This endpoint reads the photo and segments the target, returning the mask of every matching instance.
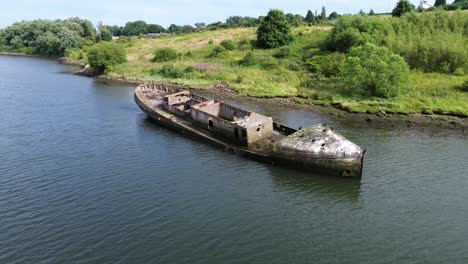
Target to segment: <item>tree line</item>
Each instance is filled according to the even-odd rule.
[[[18,22],[4,29],[0,29],[0,46],[2,50],[6,50],[10,49],[24,53],[33,53],[58,56],[63,56],[67,50],[75,48],[80,48],[85,45],[91,45],[102,40],[112,40],[112,35],[105,28],[97,29],[89,20],[77,18],[70,18],[63,20],[40,20]]]
[[[126,23],[125,26],[109,25],[103,26],[112,33],[113,36],[136,36],[148,34],[155,34],[166,33],[181,34],[209,30],[243,27],[258,27],[264,18],[263,16],[257,17],[259,18],[244,16],[231,16],[226,19],[224,23],[220,21],[208,24],[202,22],[196,23],[193,25],[180,25],[172,24],[166,28],[158,24],[153,24],[140,20]],[[285,14],[286,19],[291,26],[310,25],[322,24],[336,19],[340,16],[337,12],[333,12],[329,15],[327,15],[325,7],[322,7],[322,11],[319,15],[316,10],[314,14],[310,9],[305,16],[289,13]]]

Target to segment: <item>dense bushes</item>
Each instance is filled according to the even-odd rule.
[[[102,73],[107,70],[110,70],[116,65],[126,62],[126,51],[123,46],[116,43],[110,42],[101,42],[89,48],[87,55],[89,64],[97,73]]]
[[[257,64],[258,62],[257,58],[254,52],[251,51],[247,53],[240,62],[240,65],[245,66],[253,66]]]
[[[313,73],[317,73],[322,75],[328,78],[332,77],[336,77],[340,76],[344,66],[346,59],[345,54],[336,52],[328,55],[323,55],[314,56],[306,61],[306,65],[309,71]]]
[[[335,27],[327,38],[324,44],[325,50],[347,52],[351,48],[368,42],[389,48],[393,52],[403,56],[411,68],[416,68],[428,72],[436,72],[451,73],[460,68],[467,72],[468,50],[466,38],[468,34],[468,13],[456,12],[452,14],[439,10],[421,14],[410,13],[398,18],[381,19],[377,17],[361,16],[344,16],[337,21]]]
[[[103,28],[100,33],[101,39],[103,41],[111,41],[112,39],[112,35],[111,31],[107,30],[109,29]]]
[[[399,17],[400,17],[406,13],[413,12],[415,9],[415,7],[410,1],[406,0],[401,0],[399,1],[398,1],[396,6],[392,11],[392,16]]]
[[[209,57],[216,58],[227,58],[228,56],[227,50],[224,46],[220,45],[221,46],[216,46],[212,51],[209,56]]]
[[[257,37],[258,45],[263,48],[275,48],[283,46],[289,43],[292,39],[290,32],[290,25],[286,17],[282,11],[278,10],[271,10],[268,14],[262,21],[257,31]]]
[[[346,88],[352,92],[366,96],[374,96],[387,98],[397,96],[404,90],[404,86],[409,77],[409,70],[408,66],[403,59],[398,55],[394,54],[385,47],[378,47],[373,44],[368,43],[363,46],[352,48],[347,58],[343,71],[343,80],[346,85]]]
[[[10,48],[11,50],[20,52],[26,50],[32,53],[37,53],[58,56],[63,56],[67,50],[81,47],[82,40],[87,39],[94,43],[96,32],[89,21],[75,18],[64,20],[43,20],[25,21],[14,24],[0,31],[0,46],[5,46]]]
[[[468,92],[468,78],[467,81],[466,79],[462,85],[461,84],[460,90],[463,92]]]
[[[325,45],[326,49],[333,51],[347,52],[352,47],[361,45],[367,42],[369,42],[380,45],[384,45],[387,43],[387,39],[393,37],[393,30],[392,25],[385,20],[376,17],[356,16],[344,16],[337,20],[334,28],[325,41]]]
[[[159,48],[161,49],[157,49],[154,53],[154,58],[151,60],[154,62],[166,62],[175,60],[178,56],[178,54],[176,50],[171,48]]]
[[[235,50],[236,48],[236,47],[235,43],[231,40],[224,40],[219,44],[222,46],[227,50]]]

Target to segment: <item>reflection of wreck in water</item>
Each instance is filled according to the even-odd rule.
[[[275,122],[269,117],[235,107],[220,101],[210,100],[187,91],[182,91],[172,86],[151,83],[138,86],[135,91],[135,100],[141,109],[157,122],[185,133],[189,133],[209,142],[240,154],[246,155],[256,159],[271,163],[300,166],[331,175],[351,177],[361,177],[364,154],[361,148],[341,136],[325,125],[318,125],[305,129],[297,130]]]
[[[301,194],[296,196],[303,202],[307,197],[314,200],[323,198],[326,202],[337,202],[354,203],[358,202],[361,194],[361,182],[352,180],[350,181],[335,177],[329,177],[324,175],[316,174],[307,171],[303,171],[274,166],[268,166],[268,170],[272,178],[272,185],[275,192]]]

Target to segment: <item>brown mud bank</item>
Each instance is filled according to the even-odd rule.
[[[205,96],[218,100],[231,100],[242,104],[262,106],[274,106],[275,108],[294,109],[314,112],[337,122],[345,124],[362,124],[371,127],[381,128],[408,127],[419,127],[431,129],[458,130],[464,133],[468,130],[468,118],[447,115],[429,114],[415,113],[417,114],[401,114],[381,112],[377,113],[359,113],[348,111],[336,106],[324,106],[298,103],[294,97],[288,98],[261,98],[248,96],[239,94],[231,90],[225,85],[212,85],[207,89],[197,89],[178,83],[160,82],[163,84],[175,85],[183,89],[195,91],[199,94]],[[104,75],[100,75],[97,79],[108,82],[121,83],[132,85],[138,85],[145,81],[134,79],[127,79]]]

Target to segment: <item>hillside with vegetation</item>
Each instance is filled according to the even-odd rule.
[[[199,23],[194,27],[188,27],[172,25],[167,29],[140,21],[128,23],[125,27],[101,26],[90,34],[79,28],[84,23],[77,20],[64,31],[71,30],[81,41],[72,41],[70,46],[47,54],[64,55],[73,60],[88,64],[100,73],[116,79],[178,83],[199,89],[229,89],[243,95],[262,97],[289,97],[299,103],[329,105],[349,111],[374,113],[381,112],[405,114],[416,113],[468,116],[468,46],[468,13],[462,11],[448,12],[441,8],[428,12],[417,13],[403,0],[395,8],[392,16],[381,16],[364,14],[339,16],[335,12],[327,16],[325,7],[320,14],[309,11],[305,17],[272,10],[267,16],[259,18],[232,17],[224,23],[203,24]],[[0,50],[5,50],[37,52],[40,46],[24,40],[28,38],[16,32],[10,28],[0,31]],[[60,39],[64,34],[56,30],[42,33],[51,38],[52,47],[54,37]],[[120,35],[118,39],[110,41],[109,34]],[[14,39],[19,34],[22,42]],[[20,43],[13,49],[12,43]],[[17,29],[22,24],[11,26]]]

